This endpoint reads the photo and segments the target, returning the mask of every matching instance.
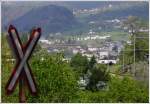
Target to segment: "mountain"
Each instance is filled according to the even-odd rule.
[[[75,34],[81,32],[85,32],[89,31],[90,25],[89,27],[89,22],[94,21],[98,24],[103,25],[104,20],[107,20],[125,18],[129,16],[130,15],[139,17],[147,21],[149,17],[149,6],[148,2],[134,1],[104,1],[85,1],[87,2],[81,1],[61,1],[57,2],[53,1],[35,1],[37,2],[31,1],[25,1],[21,2],[2,2],[2,31],[10,24],[15,24],[16,27],[17,25],[18,30],[22,32],[26,32],[28,31],[35,26],[39,26],[42,27],[43,33],[46,34],[60,32],[69,32],[69,34]],[[93,10],[97,10],[97,9],[101,11],[93,13]],[[77,12],[80,11],[76,16],[75,12]],[[83,12],[86,11],[85,13]]]
[[[79,27],[80,24],[78,22],[71,11],[64,7],[60,6],[52,5],[47,5],[49,6],[44,6],[37,8],[33,9],[16,19],[10,22],[10,24],[14,24],[18,29],[19,30],[23,32],[24,31],[28,31],[35,26],[42,27],[43,33],[48,34],[46,33],[50,33],[63,32],[72,29],[76,27]]]
[[[9,22],[22,16],[31,10],[34,9],[45,6],[52,5],[63,6],[67,8],[72,11],[75,10],[89,9],[98,8],[103,8],[101,9],[109,7],[109,5],[113,5],[111,6],[121,8],[126,7],[127,9],[130,5],[130,7],[137,5],[137,4],[142,6],[144,2],[145,3],[149,4],[147,3],[149,2],[134,1],[130,2],[132,1],[116,1],[118,2],[114,1],[85,1],[87,2],[83,1],[53,1],[24,1],[20,2],[16,1],[10,2],[12,1],[6,2],[8,1],[2,1],[2,6],[1,4],[2,10],[2,25],[5,25],[9,23]]]

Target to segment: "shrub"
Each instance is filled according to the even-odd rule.
[[[142,85],[136,81],[130,78],[125,77],[125,78],[121,80],[121,79],[114,78],[110,81],[109,86],[109,90],[107,94],[108,99],[109,97],[109,102],[121,102],[126,103],[124,102],[128,103],[126,102],[132,103],[130,102],[135,103],[140,103],[138,102],[143,103],[148,102],[148,98],[149,100],[148,95],[149,95],[148,92],[148,88]]]
[[[40,56],[38,59],[38,56],[33,57],[32,62],[32,69],[34,69],[34,72],[33,72],[36,77],[36,79],[38,90],[38,96],[34,97],[29,95],[29,102],[71,102],[74,97],[76,96],[77,86],[77,82],[75,78],[74,73],[69,66],[69,65],[62,61],[62,57],[60,55],[56,55],[52,56],[44,54],[46,55],[42,57],[45,59],[42,61],[40,60]]]

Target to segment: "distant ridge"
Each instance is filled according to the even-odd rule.
[[[52,5],[47,5],[49,6],[45,6],[34,9],[28,12],[24,15],[20,17],[15,20],[11,21],[10,24],[14,24],[20,31],[28,31],[35,26],[39,26],[42,27],[44,33],[53,33],[66,31],[75,27],[79,24],[71,11],[64,7],[60,6]]]

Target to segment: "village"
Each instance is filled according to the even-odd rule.
[[[77,37],[76,39],[72,40],[73,42],[64,41],[57,39],[52,41],[52,40],[50,41],[46,39],[40,39],[41,46],[44,48],[46,48],[49,53],[58,52],[64,52],[64,55],[66,52],[66,58],[65,56],[64,61],[70,61],[71,57],[76,54],[79,53],[80,53],[84,56],[86,56],[90,61],[90,58],[94,55],[97,61],[97,63],[104,64],[115,64],[119,61],[119,57],[118,57],[120,53],[123,48],[123,46],[124,42],[120,41],[110,41],[111,36],[109,34],[105,36],[91,35],[93,36],[89,35],[81,38]],[[92,44],[82,45],[79,43],[82,41],[94,41],[97,40],[102,40],[104,41],[102,45],[98,46],[90,45]],[[130,42],[127,41],[128,45]],[[71,41],[70,39],[69,41]]]

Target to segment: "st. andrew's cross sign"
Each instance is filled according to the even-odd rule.
[[[27,61],[28,61],[38,41],[40,37],[41,33],[41,29],[39,28],[33,30],[31,35],[27,43],[26,44],[22,44],[22,43],[16,28],[12,25],[9,26],[8,35],[9,43],[11,47],[16,58],[16,65],[10,77],[6,86],[6,88],[7,94],[11,94],[14,90],[18,81],[21,87],[21,88],[19,87],[20,102],[25,102],[22,100],[26,100],[23,97],[23,95],[25,95],[22,87],[24,86],[25,81],[27,82],[29,89],[31,93],[31,94],[35,95],[37,92],[37,90],[35,82],[33,75],[31,71],[31,69]]]

